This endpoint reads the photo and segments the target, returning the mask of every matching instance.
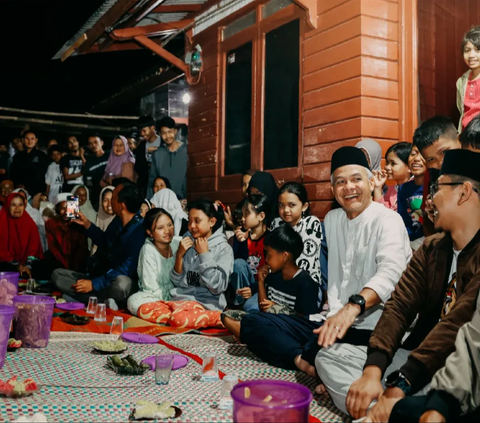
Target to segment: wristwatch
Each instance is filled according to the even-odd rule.
[[[349,297],[349,303],[354,304],[360,306],[361,310],[359,315],[362,315],[365,311],[365,306],[366,302],[365,298],[362,295],[356,294]]]
[[[396,387],[401,389],[405,394],[406,395],[408,395],[411,390],[411,385],[407,378],[400,372],[402,371],[397,370],[389,375],[385,380],[385,386],[388,388],[392,388]]]

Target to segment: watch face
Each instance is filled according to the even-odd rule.
[[[359,295],[354,295],[350,297],[350,301],[354,303],[355,304],[361,305],[365,304],[365,300],[363,296]]]

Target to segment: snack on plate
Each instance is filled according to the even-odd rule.
[[[143,375],[151,367],[143,363],[139,363],[130,355],[125,356],[127,357],[121,358],[118,356],[112,356],[107,358],[107,367],[117,373],[123,375]]]
[[[57,299],[56,298],[56,303],[59,304],[68,302],[64,299],[62,298],[61,298]]]
[[[18,380],[18,376],[14,376],[5,382],[0,380],[0,394],[4,395],[8,397],[21,397],[29,395],[33,393],[38,390],[37,384],[33,379],[29,378],[23,380]]]
[[[176,410],[172,403],[168,401],[162,403],[158,405],[150,401],[140,400],[135,404],[135,408],[132,414],[135,420],[148,419],[159,419],[176,418]]]
[[[127,345],[122,341],[120,340],[116,340],[118,341],[99,341],[95,342],[92,344],[95,349],[100,351],[109,352],[121,352],[127,349]]]

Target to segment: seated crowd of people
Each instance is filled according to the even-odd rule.
[[[51,280],[67,300],[87,303],[92,294],[113,310],[123,309],[150,322],[185,328],[225,327],[261,359],[277,367],[302,371],[318,380],[317,394],[328,393],[339,410],[366,421],[445,421],[478,418],[480,399],[480,156],[480,115],[472,120],[460,135],[449,118],[438,116],[423,122],[413,134],[413,144],[401,141],[387,148],[383,170],[381,145],[366,138],[354,146],[340,147],[331,158],[331,187],[335,205],[322,221],[312,214],[305,185],[292,181],[278,187],[271,173],[247,171],[242,175],[243,200],[233,209],[206,197],[186,202],[186,146],[176,139],[175,124],[169,117],[159,123],[159,138],[152,118],[141,118],[139,124],[143,139],[134,154],[126,137],[115,137],[110,154],[103,152],[103,142],[97,135],[89,137],[90,157],[81,149],[75,137],[68,137],[68,155],[57,144],[49,147],[51,163],[39,153],[35,132],[24,133],[24,150],[16,153],[10,169],[11,180],[5,179],[0,185],[0,270],[17,270],[24,276]],[[81,209],[73,219],[67,215],[67,197],[77,195]]]

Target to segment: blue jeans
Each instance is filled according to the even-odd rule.
[[[245,260],[241,259],[236,259],[234,262],[234,268],[231,276],[230,283],[235,293],[239,289],[249,287],[255,289],[257,284],[250,268]],[[254,294],[252,297],[246,300],[240,295],[236,295],[234,301],[234,305],[243,305],[243,310],[248,311],[259,310],[258,303],[258,294]]]

